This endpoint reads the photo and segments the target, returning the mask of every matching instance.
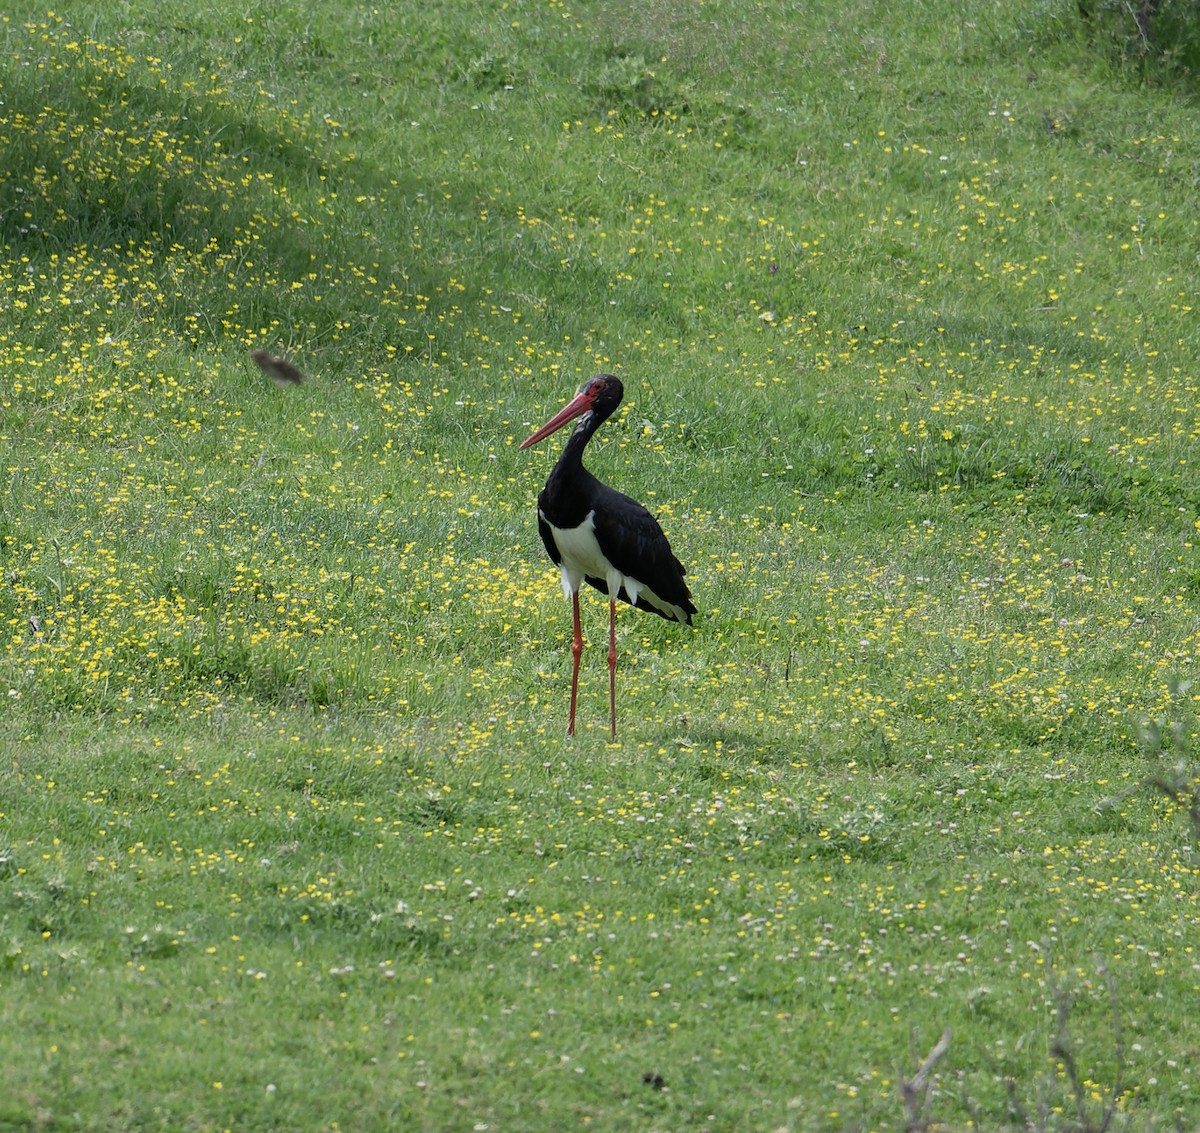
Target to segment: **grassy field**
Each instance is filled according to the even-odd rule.
[[[1185,812],[1196,790],[1200,413],[1198,115],[1185,3],[1165,4],[1154,58],[1140,51],[1129,15],[1102,5],[1089,26],[1072,0],[1026,4],[657,0],[637,10],[602,0],[477,0],[387,8],[320,0],[292,5],[80,2],[65,12],[12,3],[0,15],[0,694],[0,1130],[848,1131],[1186,1129],[1200,1112],[1200,831]],[[517,445],[597,369],[620,374],[627,401],[590,447],[590,468],[657,512],[701,608],[695,631],[621,611],[618,743],[608,744],[605,601],[587,596],[579,735],[566,739],[571,613],[537,536],[533,502],[559,447]],[[252,348],[287,353],[313,380],[280,391],[247,359]],[[1175,799],[1144,779],[1178,757]],[[918,1066],[947,1028],[950,1045],[914,1087]],[[1170,725],[1161,757],[1144,720]]]

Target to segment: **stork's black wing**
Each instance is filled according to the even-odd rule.
[[[605,488],[603,497],[594,509],[595,535],[605,558],[619,571],[653,593],[668,609],[661,608],[640,593],[635,606],[671,619],[689,623],[696,609],[684,579],[685,568],[674,554],[668,540],[656,518],[640,503],[612,489]],[[588,578],[591,584],[607,593],[607,582]],[[623,591],[617,596],[628,602],[628,597]]]

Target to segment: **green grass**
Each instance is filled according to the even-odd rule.
[[[0,16],[0,690],[0,1130],[906,1130],[899,1085],[952,1027],[923,1117],[951,1129],[1100,1129],[1187,1128],[1198,1103],[1200,867],[1185,804],[1149,787],[1140,719],[1171,718],[1181,753],[1195,752],[1200,404],[1194,172],[1200,154],[1188,3],[1164,4],[1156,54],[1145,55],[1115,5],[1083,25],[1074,5],[658,3],[639,16],[606,2],[240,8],[126,1],[53,13],[21,5]],[[621,612],[618,742],[608,745],[603,601],[587,598],[579,736],[566,739],[570,612],[537,537],[533,503],[555,452],[516,446],[596,369],[620,373],[628,399],[589,452],[591,468],[656,511],[687,569],[701,615],[695,632]],[[280,392],[246,359],[251,348],[286,351],[314,380]],[[1073,1063],[1063,1055],[1056,1012],[1069,999]]]

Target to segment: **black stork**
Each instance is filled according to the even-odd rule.
[[[610,613],[608,664],[610,680],[610,739],[615,742],[616,608],[617,599],[670,620],[690,625],[696,609],[684,579],[685,572],[655,517],[640,503],[600,482],[581,463],[584,449],[600,425],[616,410],[623,397],[623,384],[610,374],[592,376],[568,405],[521,444],[522,450],[534,445],[576,418],[580,419],[538,498],[539,531],[549,556],[561,568],[563,589],[573,602],[573,664],[568,735],[574,735],[579,671],[583,643],[578,594],[583,580],[609,596]]]

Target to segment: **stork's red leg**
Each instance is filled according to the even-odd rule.
[[[617,654],[616,647],[616,598],[610,598],[610,635],[608,657],[608,664],[610,676],[610,740],[615,743],[616,739],[615,684]]]
[[[568,736],[573,736],[575,732],[575,726],[578,680],[583,643],[580,614],[579,595],[577,591],[572,595],[573,605],[573,640],[572,647],[573,665],[570,701],[569,723],[567,732]]]

